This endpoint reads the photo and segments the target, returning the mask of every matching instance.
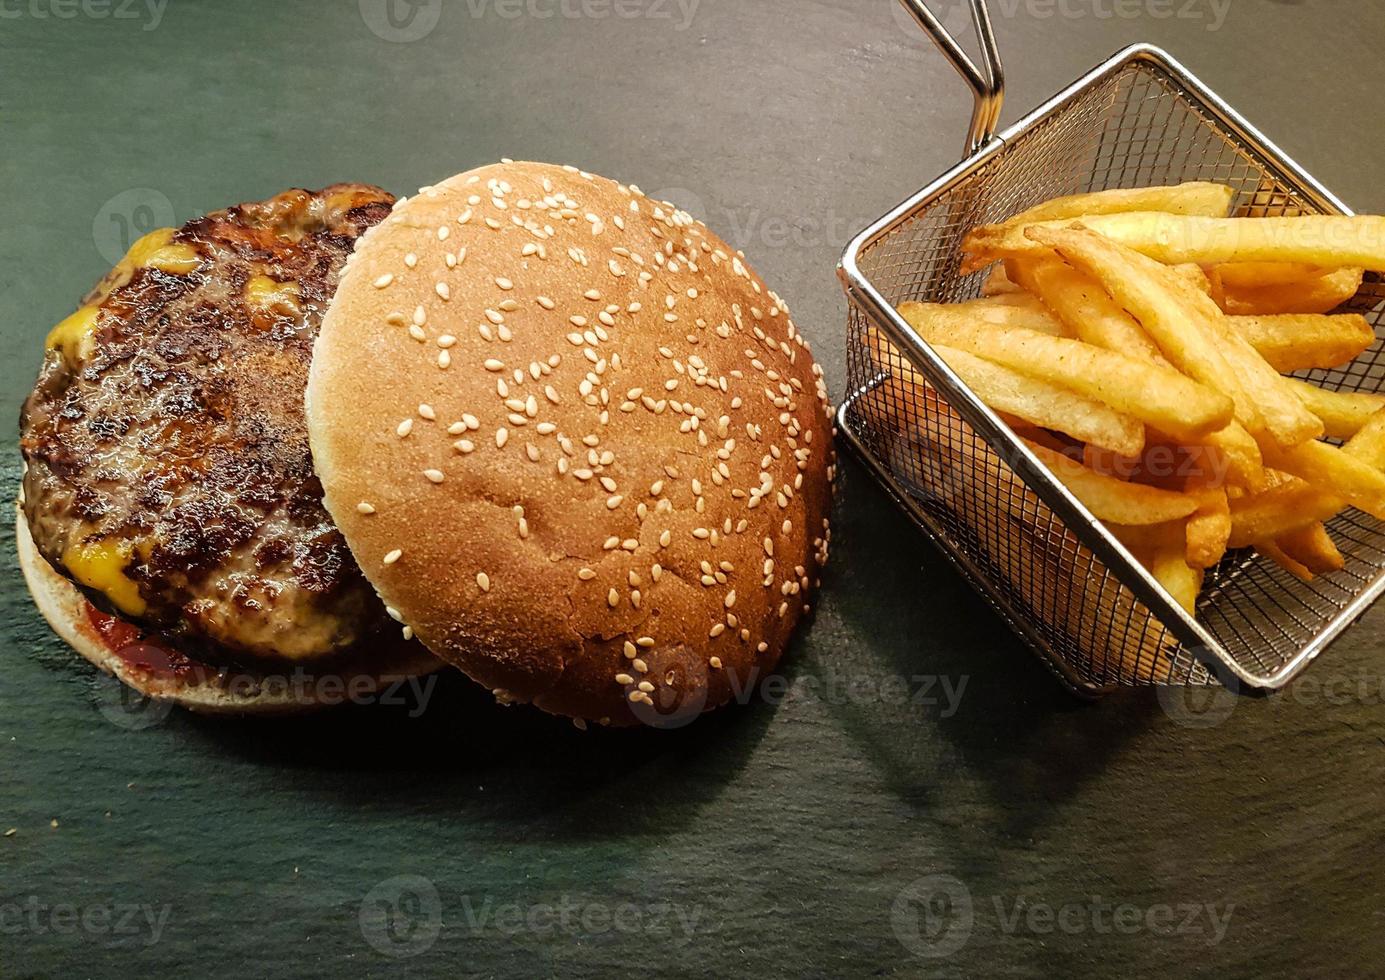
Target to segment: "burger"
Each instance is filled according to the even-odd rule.
[[[312,707],[436,669],[439,662],[392,624],[324,508],[309,450],[302,398],[313,343],[346,258],[361,234],[387,216],[395,200],[379,188],[344,183],[315,192],[296,190],[208,215],[177,229],[152,231],[83,299],[80,309],[49,332],[39,380],[23,406],[19,433],[25,465],[16,535],[21,566],[37,605],[54,630],[85,658],[143,694],[205,712],[280,713]]]
[[[453,177],[397,203],[375,188],[340,186],[232,209],[140,243],[76,316],[58,327],[22,423],[26,470],[19,536],[31,588],[53,626],[88,657],[148,694],[234,710],[257,703],[213,696],[224,673],[276,672],[286,665],[385,676],[453,664],[507,704],[528,703],[576,724],[680,724],[752,690],[775,666],[812,606],[830,545],[833,417],[821,371],[784,303],[731,247],[686,213],[625,185],[574,168],[507,161]],[[120,656],[121,643],[160,655]]]

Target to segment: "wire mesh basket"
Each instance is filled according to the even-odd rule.
[[[1224,183],[1237,190],[1236,215],[1352,212],[1165,52],[1145,44],[1123,50],[996,137],[1003,82],[984,0],[970,0],[983,58],[979,70],[920,0],[901,0],[973,88],[975,105],[965,160],[859,234],[844,251],[840,273],[850,304],[848,351],[849,393],[838,418],[845,439],[907,512],[1071,690],[1089,696],[1132,685],[1221,683],[1241,691],[1279,690],[1305,668],[1385,590],[1385,524],[1353,509],[1327,524],[1347,563],[1344,570],[1304,583],[1250,551],[1233,552],[1209,574],[1194,617],[1188,614],[968,388],[895,311],[904,301],[956,302],[980,296],[984,274],[959,275],[960,243],[973,226],[1000,221],[1047,199],[1075,193],[1203,180]],[[1349,367],[1300,375],[1329,389],[1379,391],[1385,384],[1380,339]],[[1385,284],[1371,274],[1347,309],[1364,314],[1378,331]],[[866,333],[873,326],[896,348],[885,365],[868,350]]]

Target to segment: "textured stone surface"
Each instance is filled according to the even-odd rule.
[[[441,680],[420,718],[404,707],[350,708],[314,720],[266,725],[132,714],[47,632],[20,583],[8,532],[0,575],[0,834],[0,940],[3,976],[264,974],[594,975],[922,976],[1373,975],[1381,970],[1380,912],[1382,609],[1369,614],[1289,696],[1241,704],[1214,730],[1183,728],[1142,692],[1086,706],[1067,698],[853,465],[844,466],[831,568],[819,616],[785,663],[790,692],[670,733],[583,733],[534,713],[494,708],[459,676]],[[563,17],[583,4],[484,2],[446,1],[426,38],[390,44],[369,30],[383,4],[173,0],[160,17],[57,17],[67,4],[6,5],[0,40],[6,82],[0,174],[0,378],[10,420],[37,369],[42,335],[100,275],[125,221],[169,205],[169,221],[298,185],[370,180],[397,192],[504,155],[572,162],[680,199],[746,252],[787,299],[841,395],[844,307],[832,268],[847,236],[953,162],[967,121],[968,97],[941,59],[880,0],[702,0],[682,31],[687,3],[621,7],[670,17]],[[1384,85],[1385,11],[1368,4],[1235,2],[1217,31],[1212,4],[1179,4],[1191,17],[1096,16],[1113,4],[1069,4],[1069,17],[995,0],[1016,115],[1129,40],[1162,42],[1357,209],[1381,211],[1377,136],[1361,124]],[[910,883],[939,874],[961,882],[971,899],[971,933],[956,901],[933,901],[933,953],[966,939],[950,956],[919,958],[904,944],[921,913]],[[144,904],[168,913],[157,943],[140,918],[121,936],[28,910],[30,899],[87,911]],[[1185,903],[1233,910],[1220,943],[1203,911],[1193,933],[1151,934],[1181,924]],[[901,702],[918,674],[966,684],[955,712],[938,681],[929,706]],[[1111,930],[1111,904],[1134,907],[1131,935]],[[370,911],[404,891],[392,932]],[[4,494],[15,486],[18,453],[4,454]],[[1078,909],[1046,928],[1042,909]]]

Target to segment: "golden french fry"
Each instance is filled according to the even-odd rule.
[[[1261,541],[1254,544],[1255,550],[1300,580],[1306,582],[1312,582],[1315,576],[1312,571],[1304,565],[1288,555],[1278,543],[1271,541]]]
[[[1372,414],[1343,447],[1343,452],[1377,469],[1385,469],[1385,409]]]
[[[1136,526],[1165,523],[1186,518],[1198,508],[1198,500],[1186,494],[1122,481],[1096,472],[1063,454],[1055,452],[1041,445],[1031,442],[1026,443],[1036,456],[1073,495],[1087,507],[1097,519],[1123,525]]]
[[[1328,270],[1300,263],[1264,262],[1245,262],[1241,263],[1222,263],[1211,267],[1209,274],[1215,274],[1225,287],[1252,288],[1275,285],[1298,284],[1321,276]]]
[[[1226,216],[1235,193],[1231,187],[1207,182],[1189,182],[1179,185],[1126,189],[1117,189],[1074,195],[1050,200],[1017,215],[1004,223],[1010,225],[1131,211],[1157,211],[1187,215]]]
[[[1349,362],[1366,350],[1375,340],[1374,330],[1363,316],[1351,314],[1334,316],[1314,315],[1232,316],[1228,318],[1231,327],[1254,348],[1269,365],[1281,374],[1310,369],[1338,367]]]
[[[1283,535],[1275,542],[1285,554],[1313,574],[1325,574],[1341,570],[1345,567],[1345,560],[1321,522],[1316,522]]]
[[[1296,480],[1259,493],[1231,500],[1232,529],[1228,545],[1232,549],[1256,546],[1263,542],[1270,542],[1282,535],[1307,525],[1331,519],[1347,505],[1341,498],[1302,481]]]
[[[1195,615],[1197,598],[1201,591],[1204,575],[1202,570],[1191,567],[1186,559],[1185,533],[1180,525],[1174,524],[1162,529],[1150,553],[1147,566],[1151,574],[1179,605],[1191,615]]]
[[[1345,501],[1374,516],[1385,519],[1385,473],[1354,455],[1323,442],[1310,441],[1287,449],[1271,449],[1265,453],[1267,463]]]
[[[1017,293],[1020,288],[1008,276],[1006,268],[1003,264],[995,264],[982,286],[981,291],[983,297],[989,297],[1007,295]]]
[[[1082,224],[1089,229],[1166,264],[1193,262],[1205,266],[1228,262],[1294,262],[1328,268],[1359,267],[1372,271],[1385,271],[1385,217],[1371,216],[1305,215],[1289,217],[1226,218],[1179,215],[1155,212],[1131,212],[1082,216]],[[963,249],[970,256],[962,271],[974,271],[1001,257],[1035,250],[1035,239],[1025,237],[1029,229],[1064,228],[1071,218],[1030,224],[1007,224],[977,228],[964,240]]]
[[[925,324],[969,324],[980,323],[1007,328],[1018,327],[1055,336],[1066,336],[1068,329],[1036,298],[1024,293],[1015,293],[952,304],[906,302],[900,305],[899,312],[916,329]]]
[[[1135,419],[1117,412],[1105,405],[1060,387],[1040,381],[964,352],[933,345],[935,351],[975,394],[995,411],[1016,416],[1034,425],[1063,432],[1079,441],[1094,443],[1128,455],[1138,454],[1144,446],[1144,427]],[[919,391],[930,390],[923,375],[914,370],[887,339],[874,328],[868,328],[866,340],[876,367],[890,372]]]
[[[1335,487],[1321,487],[1297,478],[1289,478],[1265,491],[1232,501],[1232,531],[1230,548],[1245,547],[1276,538],[1309,525],[1328,520],[1345,508],[1348,502]],[[1340,451],[1342,456],[1352,459],[1378,473],[1385,464],[1385,410],[1373,415]]]
[[[1025,232],[1036,242],[1054,248],[1070,263],[1094,277],[1117,303],[1134,315],[1165,356],[1180,372],[1233,399],[1235,417],[1252,435],[1264,428],[1264,419],[1229,364],[1220,344],[1221,335],[1204,312],[1186,298],[1189,291],[1171,288],[1168,274],[1141,261],[1136,253],[1089,230],[1036,225]]]
[[[1166,285],[1181,296],[1218,341],[1222,354],[1235,373],[1242,388],[1258,412],[1266,434],[1280,447],[1290,447],[1322,436],[1325,431],[1323,423],[1309,411],[1295,393],[1253,347],[1230,326],[1211,298],[1191,288],[1153,260],[1137,253],[1130,256],[1131,263],[1146,269],[1151,276],[1162,279]],[[1240,418],[1252,436],[1260,437],[1262,431],[1253,419]]]
[[[1324,314],[1336,309],[1356,295],[1363,280],[1363,271],[1360,267],[1339,269],[1321,276],[1296,283],[1276,284],[1258,287],[1235,287],[1223,284],[1217,303],[1230,315],[1296,314]]]
[[[1285,380],[1307,408],[1324,422],[1326,437],[1337,439],[1349,439],[1356,435],[1367,422],[1385,407],[1385,396],[1371,393],[1331,391],[1305,381],[1290,378]]]
[[[1156,345],[1133,318],[1109,297],[1099,284],[1089,276],[1075,269],[1055,256],[1033,260],[1017,259],[1005,263],[1010,279],[1035,296],[1065,324],[1072,335],[1091,344],[1161,365],[1168,364]]]
[[[1210,488],[1197,491],[1198,509],[1187,521],[1185,532],[1187,564],[1195,569],[1204,570],[1214,567],[1221,561],[1227,551],[1232,527],[1228,496],[1224,488]]]
[[[1254,491],[1261,489],[1266,485],[1266,473],[1259,445],[1246,429],[1238,423],[1233,422],[1225,428],[1208,436],[1201,441],[1201,446],[1210,452],[1200,457],[1207,465],[1206,472],[1213,473],[1221,472],[1225,482]]]
[[[1051,336],[1021,328],[1001,330],[973,323],[935,323],[922,316],[914,325],[927,342],[962,350],[1040,380],[1063,386],[1179,438],[1196,439],[1223,428],[1231,419],[1232,405],[1229,398],[1174,371],[1076,340]]]

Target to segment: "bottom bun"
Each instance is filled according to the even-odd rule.
[[[149,699],[174,704],[195,712],[214,715],[284,715],[317,710],[369,696],[407,680],[437,671],[444,665],[416,641],[386,641],[386,647],[333,658],[329,669],[288,666],[286,674],[274,674],[268,669],[227,668],[195,660],[128,623],[96,610],[77,586],[54,569],[34,544],[22,512],[16,522],[16,542],[20,566],[37,607],[54,631],[86,660]]]

